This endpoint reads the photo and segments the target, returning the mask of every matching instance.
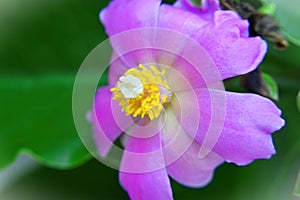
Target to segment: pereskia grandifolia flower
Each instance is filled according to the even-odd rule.
[[[119,175],[121,184],[128,193],[131,199],[173,199],[169,176],[184,185],[191,187],[203,187],[211,181],[215,168],[224,162],[230,162],[240,165],[246,165],[257,159],[268,159],[275,153],[271,133],[281,128],[284,124],[284,120],[280,118],[281,112],[272,101],[258,95],[227,92],[215,86],[214,79],[222,80],[247,73],[255,69],[262,60],[266,52],[266,43],[259,37],[248,37],[248,23],[233,12],[220,10],[218,1],[210,0],[203,0],[201,8],[194,7],[188,0],[179,0],[174,6],[163,4],[158,0],[114,0],[100,14],[100,18],[110,39],[114,51],[109,72],[109,85],[99,88],[95,98],[93,111],[91,117],[97,149],[102,158],[107,156],[113,142],[119,137],[123,137],[124,152],[121,163]],[[210,134],[218,136],[215,141],[206,140]],[[137,47],[136,51],[127,52],[128,45]],[[212,125],[215,115],[219,121],[219,126]],[[207,149],[206,153],[198,153],[203,146]],[[113,37],[124,32],[126,36]],[[166,52],[166,47],[171,48],[173,52]],[[196,44],[199,48],[192,48]]]

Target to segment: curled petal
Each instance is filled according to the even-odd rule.
[[[167,5],[162,5],[160,13],[159,26],[162,28],[166,28],[179,31],[189,36],[199,43],[208,53],[215,63],[223,79],[224,79],[247,73],[255,69],[262,60],[266,52],[266,43],[259,37],[248,38],[248,24],[246,20],[241,20],[237,14],[231,11],[224,11],[220,10],[216,11],[212,17],[208,20],[191,12]]]

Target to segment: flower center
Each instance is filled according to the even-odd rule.
[[[139,116],[143,119],[147,115],[152,120],[158,117],[163,109],[163,105],[169,102],[171,97],[171,92],[169,87],[164,77],[165,72],[164,70],[160,71],[155,68],[154,66],[150,66],[149,69],[140,64],[138,68],[132,68],[125,72],[125,74],[121,77],[120,77],[116,87],[111,89],[114,95],[112,100],[117,100],[122,108],[122,111],[126,113],[126,115],[131,115],[135,117]]]

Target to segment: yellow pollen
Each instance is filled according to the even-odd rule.
[[[132,68],[126,71],[125,73],[119,80],[116,87],[110,89],[113,94],[113,100],[117,100],[122,108],[122,111],[126,113],[127,116],[131,115],[134,117],[141,116],[139,117],[143,118],[147,116],[152,120],[160,116],[160,114],[163,109],[163,105],[168,102],[171,93],[166,81],[164,78],[165,70],[159,71],[154,66],[150,66],[149,69],[145,68],[141,63],[138,68]]]

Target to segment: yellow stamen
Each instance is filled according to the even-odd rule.
[[[126,113],[126,115],[131,115],[134,117],[141,116],[139,117],[143,118],[147,116],[152,120],[160,116],[160,114],[163,109],[163,105],[169,101],[171,92],[164,77],[165,72],[163,69],[161,72],[154,67],[155,66],[150,66],[149,69],[145,68],[141,63],[138,68],[131,68],[125,72],[124,76],[120,77],[119,81],[116,87],[109,90],[114,93],[113,99],[118,101],[120,106],[122,107],[122,111]]]

